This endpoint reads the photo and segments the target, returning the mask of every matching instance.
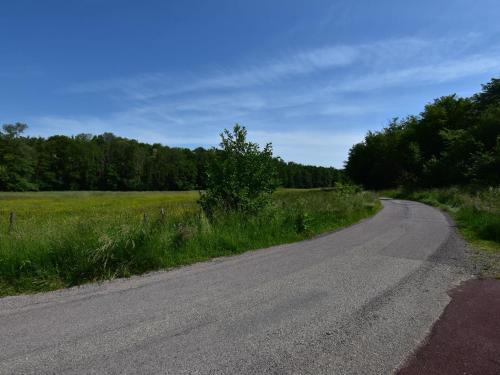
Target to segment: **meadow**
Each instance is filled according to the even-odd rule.
[[[305,190],[295,189],[279,190],[274,193],[271,204],[257,214],[249,215],[236,212],[216,215],[208,220],[197,203],[199,192],[62,192],[0,193],[0,296],[52,290],[89,282],[128,276],[154,270],[171,268],[217,257],[236,254],[246,251],[304,239],[354,223],[377,212],[380,206],[375,194],[340,188],[324,190],[318,189]]]

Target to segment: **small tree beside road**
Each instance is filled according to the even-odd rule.
[[[236,124],[231,132],[226,129],[221,135],[220,149],[216,150],[215,155],[208,168],[208,178],[206,191],[202,193],[200,203],[205,213],[210,216],[216,211],[225,211],[256,212],[268,204],[272,194],[277,186],[277,179],[276,164],[272,152],[272,145],[269,143],[261,150],[258,144],[247,141],[247,131],[245,127]]]

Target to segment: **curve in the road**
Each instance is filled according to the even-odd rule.
[[[32,296],[8,297],[0,300],[0,373],[93,373],[250,374],[276,373],[281,374],[387,374],[395,371],[423,339],[450,300],[445,291],[467,277],[462,267],[464,244],[456,235],[452,224],[440,211],[422,204],[408,201],[386,200],[382,211],[372,218],[340,231],[311,240],[246,253],[235,257],[223,258],[170,271]]]

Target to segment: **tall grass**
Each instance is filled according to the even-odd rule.
[[[275,194],[271,205],[257,215],[248,216],[238,213],[218,215],[209,220],[203,215],[196,202],[198,194],[194,192],[176,193],[25,193],[0,193],[0,295],[51,290],[93,281],[127,276],[153,270],[183,265],[216,257],[241,253],[248,250],[304,239],[319,233],[348,225],[376,212],[380,206],[374,194],[337,191],[305,190],[282,190]],[[9,232],[8,215],[14,211],[17,219]]]

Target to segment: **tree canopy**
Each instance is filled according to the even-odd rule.
[[[422,114],[401,119],[393,119],[387,127],[377,132],[369,132],[365,137],[364,141],[353,146],[350,151],[345,167],[346,174],[355,182],[361,184],[367,188],[378,189],[394,187],[400,185],[428,187],[474,184],[496,185],[500,184],[500,79],[493,79],[482,87],[482,91],[468,98],[461,98],[455,95],[441,97],[426,105]]]
[[[207,167],[216,156],[216,151],[202,148],[191,149],[171,147],[159,144],[148,144],[106,133],[100,135],[80,134],[75,136],[57,135],[46,138],[25,136],[26,124],[5,124],[0,134],[0,191],[50,190],[105,190],[120,191],[143,190],[182,190],[205,189],[207,185]],[[272,162],[278,171],[278,179],[281,186],[294,188],[330,187],[342,176],[341,172],[333,168],[306,166],[291,162],[287,163],[278,158],[273,158]]]

